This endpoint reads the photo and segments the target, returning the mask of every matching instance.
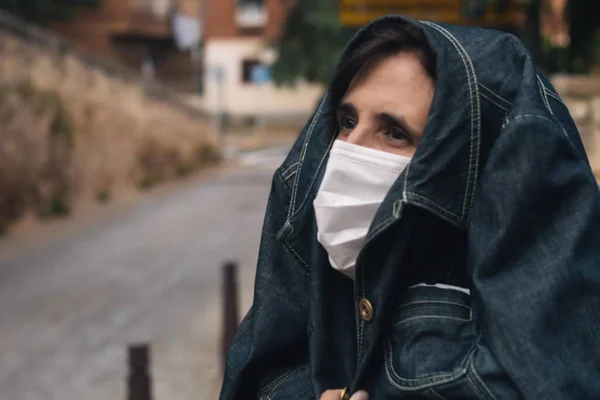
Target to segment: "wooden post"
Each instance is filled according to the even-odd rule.
[[[233,262],[226,262],[223,266],[223,318],[222,341],[222,370],[224,370],[226,365],[227,355],[239,323],[238,306],[237,267],[237,263]]]
[[[150,369],[151,360],[149,346],[148,344],[138,344],[134,345],[130,345],[128,349],[128,357],[129,367],[127,387],[127,400],[152,400],[152,385]]]

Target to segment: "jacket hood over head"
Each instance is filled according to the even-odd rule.
[[[561,102],[559,97],[548,80],[538,72],[528,51],[514,35],[500,31],[411,20],[404,16],[387,16],[376,20],[364,27],[352,38],[341,57],[340,64],[345,60],[375,32],[391,25],[411,25],[423,31],[436,59],[435,93],[423,136],[410,165],[392,188],[381,209],[398,209],[398,201],[423,207],[461,228],[465,228],[469,218],[478,180],[494,142],[505,125],[512,119],[521,115],[535,115],[552,120],[557,120],[548,102]],[[313,162],[304,163],[304,167],[311,166],[298,174],[318,174],[323,168],[323,152],[327,150],[335,134],[325,121],[329,105],[326,95],[309,125],[311,136],[314,132],[320,137],[313,140],[322,142],[320,148],[305,154]],[[561,121],[574,129],[563,131],[578,153],[585,159],[583,144],[567,112],[567,121]],[[300,187],[296,194],[308,196],[308,191]],[[300,205],[305,203],[300,199],[294,203]],[[290,210],[291,214],[299,210]]]

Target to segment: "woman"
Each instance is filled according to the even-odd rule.
[[[328,92],[273,179],[258,263],[253,307],[241,325],[229,355],[221,399],[467,399],[600,399],[600,194],[577,131],[564,104],[515,37],[501,32],[412,21],[403,17],[387,17],[372,23],[356,35],[343,55]]]

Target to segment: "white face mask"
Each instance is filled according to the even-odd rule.
[[[410,162],[411,158],[348,143],[337,139],[332,147],[323,180],[313,203],[315,211],[318,232],[317,239],[324,247],[328,253],[330,262],[333,267],[353,279],[357,255],[362,247],[370,225],[380,205],[395,181]]]

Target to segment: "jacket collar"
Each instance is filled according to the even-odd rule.
[[[506,108],[518,90],[522,90],[520,79],[514,79],[514,74],[523,74],[523,64],[535,71],[525,49],[509,34],[496,31],[415,21],[404,16],[388,16],[376,20],[359,31],[348,45],[342,59],[367,38],[371,30],[390,24],[413,24],[423,30],[436,56],[436,82],[434,98],[424,133],[410,165],[393,185],[374,218],[367,240],[375,235],[400,216],[404,205],[409,204],[426,209],[462,229],[466,229],[472,206],[479,174],[487,155],[482,154],[482,112],[480,102],[480,90],[487,90]],[[311,204],[322,178],[330,148],[335,138],[327,120],[328,100],[326,95],[307,126],[297,161],[299,165],[292,188],[292,198],[288,214],[288,223],[292,226],[306,208],[312,210]],[[481,83],[481,73],[475,73],[479,62],[480,69],[489,68],[483,74],[487,87]],[[503,50],[508,46],[514,50],[508,55]],[[501,69],[492,67],[501,64]],[[502,96],[495,95],[500,91]]]

